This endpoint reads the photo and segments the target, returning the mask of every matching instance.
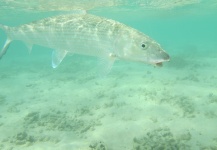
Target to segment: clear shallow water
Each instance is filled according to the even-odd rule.
[[[26,48],[22,43],[17,41],[13,42],[8,52],[0,62],[0,149],[64,149],[75,150],[79,149],[92,150],[105,148],[109,150],[126,150],[147,149],[151,147],[155,149],[217,149],[217,136],[216,132],[217,118],[217,98],[216,85],[217,81],[216,70],[217,55],[216,51],[217,28],[216,13],[212,8],[217,5],[211,1],[198,1],[197,3],[171,8],[157,9],[132,6],[116,7],[111,9],[104,7],[92,9],[87,12],[119,21],[143,32],[159,42],[162,46],[171,56],[171,61],[167,63],[161,68],[157,68],[144,64],[121,61],[115,62],[111,72],[105,78],[100,79],[95,76],[97,72],[97,59],[84,56],[67,56],[57,69],[51,69],[51,49],[35,45],[31,54],[29,55]],[[59,13],[60,12],[34,12],[30,10],[16,14],[16,9],[5,16],[0,19],[2,24],[15,25],[26,23],[30,21]],[[6,36],[2,30],[0,44],[3,45]],[[15,5],[19,10],[21,5]]]

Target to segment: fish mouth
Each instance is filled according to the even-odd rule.
[[[160,56],[161,57],[153,61],[153,63],[152,63],[154,66],[161,67],[163,66],[163,62],[167,62],[170,61],[170,57],[166,52],[162,51]]]
[[[163,63],[162,62],[158,62],[158,63],[153,64],[158,67],[162,67],[163,65]]]
[[[158,67],[162,67],[163,66],[163,62],[167,62],[171,60],[169,59],[165,60],[152,63],[154,66]]]

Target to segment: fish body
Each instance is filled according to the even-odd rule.
[[[201,3],[201,1],[199,0],[132,0],[134,1],[126,0],[105,0],[101,1],[97,0],[60,0],[62,1],[56,0],[6,0],[0,0],[1,5],[0,6],[0,10],[6,9],[16,11],[14,10],[25,11],[69,11],[77,9],[88,10],[98,8],[100,7],[109,8],[117,6],[128,6],[128,9],[133,6],[133,7],[144,8],[165,9],[173,8],[192,4]]]
[[[157,65],[169,60],[169,55],[163,50],[159,44],[146,35],[135,29],[113,20],[88,14],[72,14],[68,15],[63,15],[46,18],[38,21],[33,22],[16,27],[11,27],[0,25],[0,26],[6,33],[8,37],[2,50],[0,53],[0,58],[5,54],[12,40],[20,40],[24,42],[27,46],[27,48],[31,51],[33,44],[39,45],[47,47],[54,49],[52,56],[52,64],[53,68],[57,67],[63,59],[67,53],[75,53],[85,55],[95,56],[99,58],[107,72],[109,71],[113,63],[117,59],[124,59],[132,61],[137,61]]]

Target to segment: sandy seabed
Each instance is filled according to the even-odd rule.
[[[9,55],[2,60],[0,66],[0,149],[3,150],[144,150],[148,149],[159,150],[194,150],[198,149],[205,150],[212,150],[217,149],[217,76],[217,58],[212,55],[207,57],[190,55],[186,56],[179,55],[175,56],[161,68],[157,68],[147,65],[121,61],[116,62],[111,72],[102,79],[93,74],[98,71],[93,59],[88,57],[68,56],[57,69],[51,69],[49,57],[33,56],[34,55],[13,58]]]

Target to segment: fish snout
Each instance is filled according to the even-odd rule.
[[[170,59],[169,53],[168,55],[167,53],[163,51],[161,54],[162,59],[165,61],[169,61]]]
[[[153,64],[158,67],[162,67],[163,66],[163,62],[165,62],[170,61],[170,57],[165,51],[161,51],[159,56],[158,57],[158,58]]]

